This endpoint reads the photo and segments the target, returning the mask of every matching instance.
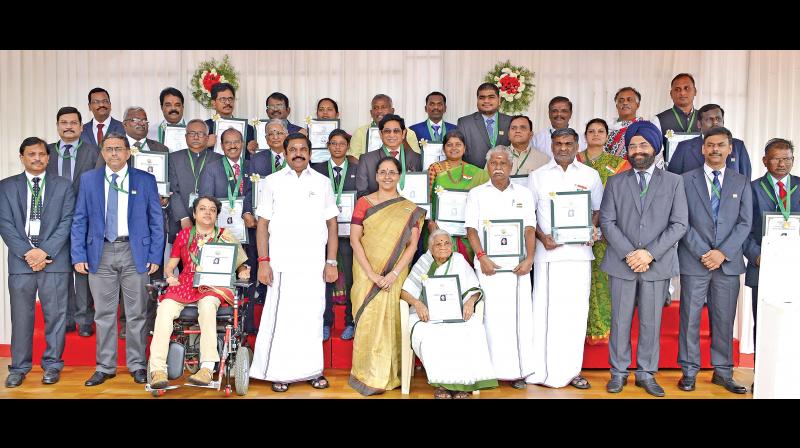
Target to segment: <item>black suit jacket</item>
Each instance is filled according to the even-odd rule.
[[[219,198],[227,198],[228,190],[228,186],[234,188],[236,182],[228,180],[223,163],[223,156],[211,163],[207,164],[199,183],[199,196],[210,195]],[[236,191],[238,197],[245,198],[243,206],[243,213],[252,213],[252,203],[248,202],[246,198],[250,196],[251,183],[249,177],[250,169],[249,164],[250,160],[244,160],[241,171],[243,188],[243,192]]]
[[[377,166],[380,160],[385,157],[385,153],[380,149],[365,153],[360,157],[357,170],[356,181],[356,189],[358,192],[357,196],[360,197],[369,194],[378,190],[378,186],[376,180],[376,172]],[[406,166],[406,172],[417,172],[421,171],[421,159],[420,155],[413,151],[409,145],[404,145]]]
[[[168,210],[169,228],[169,238],[171,243],[181,229],[180,222],[183,218],[191,218],[189,198],[190,194],[194,193],[196,186],[199,192],[199,184],[207,167],[219,160],[222,156],[208,149],[204,150],[195,164],[198,178],[196,183],[187,153],[191,151],[187,148],[170,153],[168,163],[170,190],[173,194],[170,199]]]
[[[343,191],[357,191],[357,173],[359,162],[358,160],[351,156],[348,159],[348,165],[346,173],[343,173],[344,177],[344,182]],[[312,169],[313,169],[327,177],[329,176],[328,169],[328,162],[322,162],[320,163],[315,163],[311,165]],[[337,192],[334,188],[334,194]]]
[[[72,159],[73,165],[73,170],[72,185],[75,192],[77,193],[80,183],[80,178],[83,173],[96,167],[98,160],[103,160],[100,154],[99,149],[92,141],[88,141],[81,139],[74,159]],[[52,176],[58,176],[62,175],[58,171],[59,147],[60,139],[59,141],[48,145],[50,153],[49,161],[46,170],[47,175]]]

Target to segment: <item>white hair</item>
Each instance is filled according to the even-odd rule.
[[[506,146],[502,145],[498,145],[489,150],[486,155],[486,162],[488,162],[493,154],[502,153],[506,155],[509,160],[511,160],[513,156],[511,150]]]
[[[440,228],[438,228],[432,232],[429,236],[428,242],[428,246],[430,249],[433,245],[435,238],[439,236],[443,235],[447,236],[449,240],[451,239],[451,235],[446,231]]]
[[[277,119],[271,119],[266,122],[264,130],[266,131],[267,127],[272,124],[279,124],[283,130],[283,131],[288,133],[288,128],[286,122],[289,120]]]
[[[130,113],[136,111],[141,111],[145,113],[146,116],[146,112],[142,107],[138,106],[129,106],[125,111],[123,117],[123,119],[127,119]]]
[[[188,128],[190,124],[197,123],[202,123],[205,128],[206,134],[209,134],[210,130],[207,123],[203,120],[198,118],[196,118],[189,121],[186,126]]]

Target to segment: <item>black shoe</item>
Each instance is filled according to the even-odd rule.
[[[737,383],[731,378],[726,379],[720,376],[715,372],[712,377],[712,383],[718,385],[722,386],[730,392],[738,394],[744,394],[747,392],[747,388]]]
[[[85,382],[85,386],[95,386],[104,383],[107,379],[114,378],[117,374],[109,374],[99,371],[95,371],[93,375]]]
[[[754,384],[755,383],[751,384],[750,392],[753,393],[754,393]]]
[[[79,328],[78,335],[84,337],[89,337],[93,335],[94,331],[91,325],[92,324],[88,325],[80,325]]]
[[[651,378],[647,380],[635,380],[635,386],[644,388],[647,393],[654,396],[659,397],[665,396],[665,393],[663,389],[656,381],[656,380]]]
[[[696,378],[692,376],[683,375],[680,379],[678,383],[678,388],[684,391],[694,391],[696,387],[695,382],[696,384]]]
[[[72,324],[67,324],[65,328],[65,333],[73,332],[76,331],[76,324],[74,323]]]
[[[627,382],[627,378],[618,376],[613,378],[613,375],[611,379],[606,386],[607,392],[612,393],[620,393],[623,389]]]
[[[5,385],[6,388],[12,388],[17,387],[21,385],[25,378],[25,374],[17,373],[10,373],[6,380]]]
[[[143,384],[147,383],[147,373],[145,369],[139,369],[131,373],[131,375],[134,379],[134,382],[138,384]]]
[[[54,384],[58,382],[60,378],[60,371],[55,369],[47,369],[44,373],[42,380],[42,384]]]

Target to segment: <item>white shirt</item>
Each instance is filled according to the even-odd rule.
[[[477,231],[482,247],[485,248],[483,229],[483,222],[487,220],[522,219],[524,227],[536,228],[536,214],[534,197],[530,190],[523,186],[510,183],[505,190],[501,191],[494,186],[491,181],[473,188],[468,193],[465,211],[465,227],[471,227]],[[525,252],[524,231],[523,229],[523,252]]]
[[[137,140],[133,138],[126,134],[126,136],[129,142],[130,147],[132,150],[137,142],[141,142],[141,150],[145,151],[149,151],[150,150],[147,144],[146,139],[147,137],[140,139],[142,140]]]
[[[551,214],[551,192],[577,191],[576,190],[590,191],[592,210],[599,210],[602,201],[603,187],[600,177],[596,170],[580,162],[576,159],[568,166],[566,172],[553,160],[528,175],[528,185],[537,201],[536,210],[538,227],[546,234],[550,234],[552,229]],[[593,260],[594,257],[591,246],[572,244],[560,246],[553,250],[546,250],[542,242],[537,239],[534,262],[569,261]]]
[[[705,175],[706,184],[709,195],[709,201],[713,193],[712,186],[714,177],[713,173],[714,169],[704,163],[703,168]],[[720,174],[718,178],[720,185],[720,193],[721,195],[721,190],[724,183],[723,179],[725,174],[725,166],[719,170]]]
[[[26,235],[30,235],[30,218],[31,212],[32,192],[32,188],[34,184],[33,179],[35,177],[41,178],[40,179],[39,183],[40,187],[40,192],[39,197],[43,208],[45,204],[44,199],[46,182],[43,182],[45,177],[45,173],[40,174],[37,176],[35,176],[25,170],[26,177],[30,185],[27,189],[26,201],[25,205],[26,209]]]
[[[108,134],[111,121],[111,115],[103,122],[98,123],[96,119],[92,118],[93,139],[96,140],[97,136],[97,129],[98,131],[97,125],[102,124],[104,125],[102,129],[104,138]],[[97,146],[100,146],[102,142],[96,142]]]
[[[779,181],[783,183],[784,189],[788,192],[790,188],[789,180],[790,176],[788,175],[781,179],[777,179],[770,174],[769,175],[773,182],[774,188],[775,200],[779,200],[780,197],[779,188],[777,184]]]
[[[126,174],[129,172],[127,164],[117,173],[118,177],[117,180],[118,188],[125,190],[128,194],[118,191],[117,194],[117,203],[118,207],[117,214],[117,222],[118,226],[117,233],[118,237],[129,236],[127,210],[128,212],[128,196],[132,193],[129,187],[130,179]],[[106,165],[104,173],[107,178],[104,182],[105,188],[105,200],[103,214],[105,219],[107,209],[108,195],[111,184],[113,171]]]
[[[326,221],[339,215],[330,180],[325,176],[308,167],[298,176],[294,169],[287,168],[267,176],[257,208],[261,217],[269,220],[269,252],[271,266],[275,272],[309,272],[313,275],[321,275],[325,258],[325,248],[328,238],[328,231]],[[319,272],[314,271],[319,266]]]
[[[543,129],[534,135],[531,142],[531,145],[547,155],[551,159],[553,159],[552,146],[551,148],[552,142],[551,134],[556,130],[552,127],[548,127]],[[587,143],[584,134],[577,130],[578,136],[578,143],[579,151],[584,151],[587,147]]]

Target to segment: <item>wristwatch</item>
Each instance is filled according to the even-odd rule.
[[[326,259],[326,264],[328,264],[334,267],[336,267],[338,264],[337,260],[333,260],[329,259],[327,261]]]

